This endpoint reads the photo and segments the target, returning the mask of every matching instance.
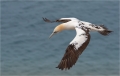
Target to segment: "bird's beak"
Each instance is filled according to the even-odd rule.
[[[50,38],[56,33],[52,33],[49,37]]]

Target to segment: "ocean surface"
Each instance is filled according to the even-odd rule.
[[[21,0],[23,1],[18,1],[12,0],[14,1],[1,1],[1,76],[118,76],[119,74],[119,25],[119,1],[38,1],[40,0],[33,1],[29,1]],[[49,36],[52,32],[55,26],[56,28],[56,26],[61,23],[47,23],[43,21],[42,17],[45,17],[52,20],[58,19],[62,17],[75,17],[81,20],[90,22],[99,25],[99,24],[103,24],[109,29],[113,31],[109,36],[103,36],[101,35],[97,32],[91,32],[91,40],[89,44],[82,54],[79,58],[77,62],[70,70],[62,71],[57,68],[55,68],[59,63],[64,54],[67,47],[70,41],[74,38],[76,33],[75,30],[68,30],[61,32],[50,39],[48,38]]]

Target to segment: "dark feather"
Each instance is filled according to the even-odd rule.
[[[103,25],[100,25],[100,28],[101,26],[104,30],[103,31],[99,31],[99,33],[105,36],[109,35],[109,33],[113,32],[109,30]]]
[[[62,70],[66,69],[70,69],[74,64],[75,66],[75,64],[79,57],[79,54],[80,56],[85,49],[89,43],[90,39],[90,34],[86,35],[88,36],[88,39],[84,42],[82,46],[77,49],[79,50],[76,50],[74,49],[75,45],[71,44],[67,47],[66,51],[60,63],[56,68],[58,68]]]
[[[42,19],[46,22],[54,23],[52,22],[60,22],[64,23],[72,20],[69,19],[67,19],[61,20],[59,19],[52,21],[46,18],[44,18]]]

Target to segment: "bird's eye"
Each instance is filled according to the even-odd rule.
[[[57,31],[53,32],[56,33],[57,33]]]

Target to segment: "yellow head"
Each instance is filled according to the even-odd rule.
[[[63,24],[59,24],[61,25],[56,26],[53,32],[49,37],[50,38],[55,34],[64,30],[65,28]]]

